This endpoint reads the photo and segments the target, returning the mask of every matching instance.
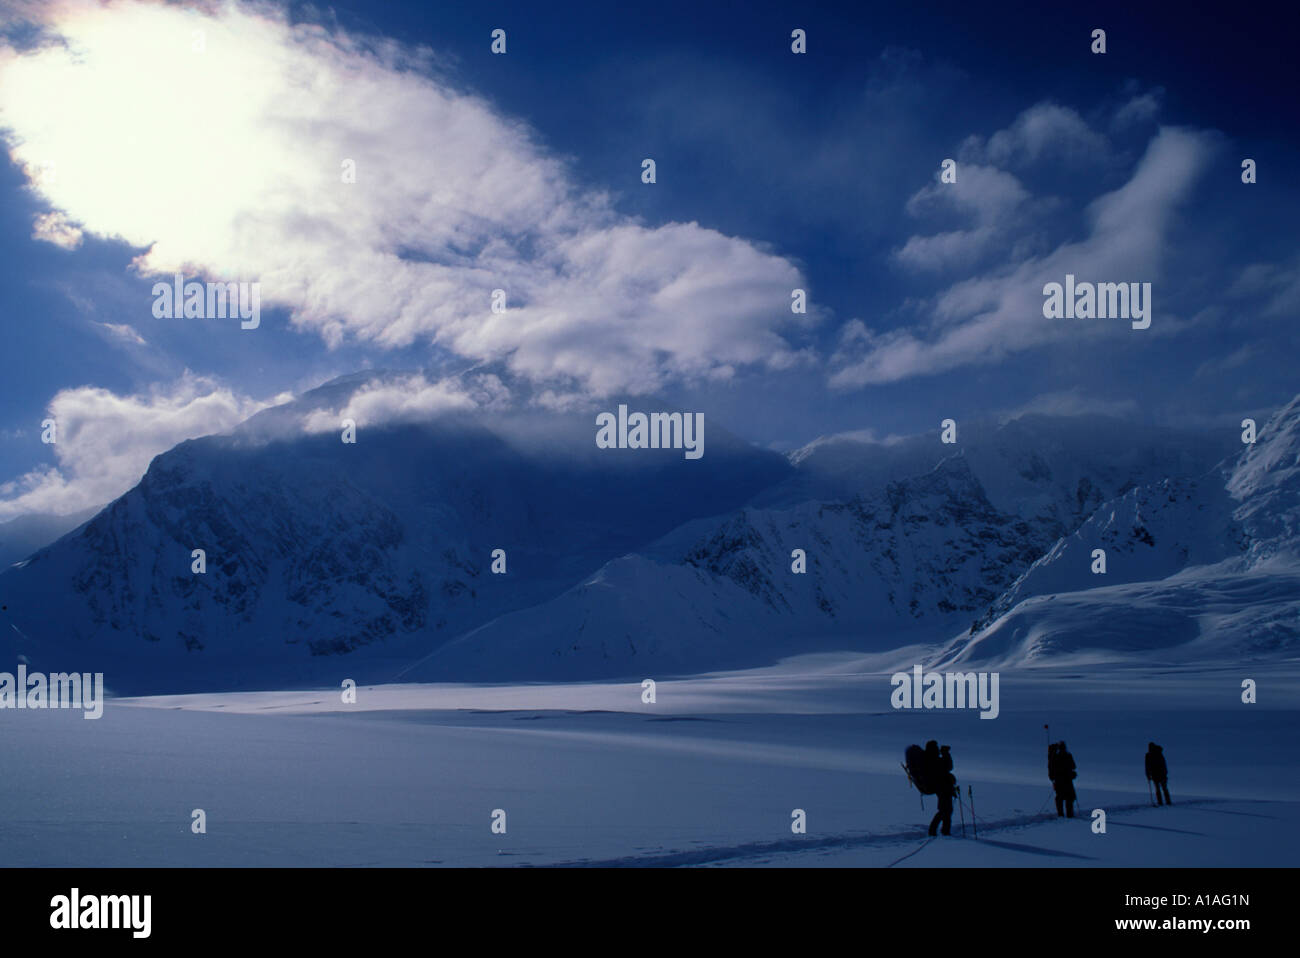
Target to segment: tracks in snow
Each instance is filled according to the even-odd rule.
[[[785,854],[822,849],[843,849],[884,846],[925,839],[922,845],[884,867],[891,867],[916,853],[930,843],[927,830],[919,830],[884,833],[844,834],[810,838],[793,838],[776,841],[743,843],[729,846],[717,846],[647,855],[637,855],[601,860],[578,860],[555,863],[555,867],[682,867],[740,860],[774,854]],[[1054,811],[987,821],[980,819],[978,823],[980,834],[989,833],[995,834],[1057,819]],[[1107,814],[1144,810],[1152,807],[1148,801],[1107,807]],[[1181,802],[1184,807],[1218,804],[1218,800],[1194,799]],[[1086,813],[1075,817],[1087,818]]]

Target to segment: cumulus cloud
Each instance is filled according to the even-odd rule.
[[[1075,161],[1102,159],[1109,153],[1109,144],[1105,136],[1093,130],[1077,111],[1051,102],[1042,102],[1022,112],[1009,128],[995,132],[987,141],[979,137],[971,137],[963,144],[962,155],[968,159],[980,159],[995,165],[1028,164],[1052,158]]]
[[[1042,317],[1043,285],[1063,281],[1067,272],[1090,282],[1157,282],[1170,218],[1208,162],[1214,146],[1210,135],[1174,128],[1162,128],[1150,143],[1127,183],[1095,200],[1088,208],[1089,233],[1084,239],[1063,244],[1043,255],[1014,259],[992,272],[957,282],[940,292],[933,302],[928,322],[917,329],[901,328],[879,333],[857,320],[844,327],[830,383],[835,388],[854,388],[942,372],[966,365],[988,363],[1059,338],[1095,336],[1104,333],[1114,321],[1052,321]],[[1158,282],[1152,293],[1158,312],[1161,295]]]
[[[994,168],[975,164],[961,164],[955,182],[946,184],[939,181],[939,176],[909,199],[906,210],[914,216],[923,216],[935,211],[954,210],[973,221],[968,228],[929,235],[913,235],[893,256],[898,263],[917,270],[937,270],[952,266],[970,265],[996,244],[1004,240],[1008,229],[1017,219],[1016,215],[1029,199],[1029,194],[1014,175]]]
[[[510,402],[510,391],[500,379],[491,373],[430,381],[422,374],[409,374],[366,384],[352,393],[342,408],[331,410],[314,410],[303,418],[303,428],[309,432],[337,431],[343,419],[351,419],[358,427],[395,422],[424,421],[444,413],[464,410],[501,408]]]
[[[73,250],[80,246],[83,239],[83,232],[63,214],[59,212],[37,214],[34,220],[32,238],[40,241],[47,242],[68,250]]]
[[[107,503],[137,483],[154,457],[184,440],[227,430],[262,408],[288,397],[262,403],[236,394],[211,379],[187,373],[168,387],[158,387],[147,393],[123,396],[95,386],[62,390],[50,401],[45,415],[56,423],[56,442],[49,446],[57,464],[40,468],[0,485],[0,522],[28,512],[67,514]]]
[[[758,246],[690,222],[651,227],[616,212],[607,195],[581,187],[527,128],[440,76],[429,53],[288,19],[279,7],[217,3],[198,8],[120,0],[105,3],[62,0],[45,15],[49,41],[28,49],[0,49],[0,118],[13,160],[31,172],[52,165],[59,175],[33,184],[62,228],[41,238],[70,240],[73,230],[122,240],[145,250],[136,262],[142,274],[167,276],[180,270],[260,282],[263,304],[284,306],[296,328],[318,334],[332,347],[353,339],[395,349],[430,341],[465,358],[496,362],[561,397],[573,389],[600,396],[619,390],[653,391],[669,380],[725,378],[744,366],[780,368],[801,360],[782,327],[801,320],[788,310],[790,289],[804,285],[794,264]],[[507,312],[490,310],[494,289],[505,290]]]
[[[1116,110],[1112,123],[1116,129],[1151,122],[1160,111],[1163,97],[1163,89],[1158,88],[1152,91],[1135,95]]]

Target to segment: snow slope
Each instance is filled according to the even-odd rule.
[[[678,673],[769,661],[786,654],[820,648],[869,647],[862,634],[891,636],[926,626],[942,629],[987,606],[1050,541],[1048,529],[1000,513],[989,504],[963,457],[953,456],[927,474],[893,483],[877,496],[840,503],[806,503],[787,510],[748,509],[717,519],[690,523],[637,554],[619,558],[576,587],[539,606],[506,615],[443,647],[407,674],[416,679],[466,678],[589,677],[631,674],[641,668]],[[806,553],[807,573],[792,571],[794,550]]]
[[[956,445],[941,444],[938,432],[883,443],[851,437],[826,437],[790,454],[799,472],[762,496],[759,501],[846,500],[854,496],[875,494],[900,477],[924,474],[956,450],[963,455],[989,501],[999,511],[1025,519],[1054,523],[1053,538],[1071,532],[1102,504],[1136,486],[1170,478],[1201,475],[1238,450],[1232,446],[1237,436],[1149,426],[1107,416],[1050,416],[1033,413],[1001,424],[983,421],[959,422]]]
[[[387,674],[394,662],[409,662],[481,622],[552,596],[594,572],[602,563],[695,517],[730,510],[789,470],[782,458],[745,445],[713,426],[701,461],[685,460],[680,450],[597,450],[591,417],[572,420],[572,434],[529,439],[480,417],[445,415],[431,421],[360,429],[357,444],[344,444],[336,431],[310,435],[293,426],[311,412],[340,403],[368,379],[353,377],[256,416],[230,434],[185,442],[154,460],[139,484],[78,530],[0,576],[0,594],[8,608],[0,650],[28,656],[37,667],[106,671],[115,688],[141,690],[291,683],[334,671],[320,660],[345,655],[356,674]],[[506,575],[490,573],[492,551],[506,552]],[[194,549],[206,552],[206,573],[192,573]]]
[[[1238,503],[1233,518],[1243,526],[1247,538],[1246,555],[1253,564],[1279,554],[1296,555],[1300,547],[1300,395],[1284,406],[1259,431],[1256,443],[1248,447],[1237,461],[1227,482],[1227,491]]]
[[[437,651],[403,675],[421,680],[623,676],[641,670],[685,674],[703,669],[754,665],[800,651],[879,648],[881,642],[958,635],[937,660],[1036,663],[1055,655],[1132,658],[1185,645],[1177,657],[1288,654],[1295,634],[1296,571],[1279,564],[1239,579],[1247,556],[1272,555],[1276,508],[1295,509],[1282,467],[1293,468],[1298,452],[1278,452],[1294,441],[1295,402],[1275,416],[1241,460],[1206,468],[1206,455],[1220,444],[1083,416],[1078,422],[1034,417],[1014,421],[991,434],[976,428],[973,442],[927,472],[839,502],[805,502],[784,508],[749,508],[730,516],[688,524],[635,554],[621,557],[555,599],[500,617]],[[816,444],[791,456],[802,472],[757,498],[768,502],[821,483],[823,491],[874,484],[878,463],[855,469],[859,450],[875,449],[904,462],[920,457],[914,442],[885,445],[843,440]],[[1190,575],[1158,596],[1117,586],[1161,580],[1187,571]],[[793,550],[806,551],[808,573],[792,572]],[[1095,549],[1106,552],[1106,574],[1092,573]],[[1162,476],[1164,469],[1201,468],[1195,475]],[[1200,642],[1211,628],[1221,641]]]
[[[599,450],[590,415],[456,414],[362,430],[356,446],[330,432],[303,435],[305,418],[333,415],[352,395],[392,373],[349,376],[253,417],[232,433],[184,443],[156,459],[139,485],[79,529],[0,576],[0,655],[24,655],[39,669],[103,670],[121,692],[284,687],[330,681],[343,672],[356,679],[549,681],[756,666],[800,652],[883,649],[892,644],[929,643],[945,661],[1040,662],[1054,654],[1125,658],[1153,654],[1289,654],[1295,634],[1293,555],[1298,510],[1296,401],[1263,426],[1257,444],[1213,467],[1228,438],[1176,432],[1094,417],[1024,417],[1001,425],[961,424],[956,447],[928,435],[890,444],[828,438],[782,461],[709,425],[705,458],[686,461],[679,450]],[[490,573],[491,553],[506,550],[507,575]],[[207,551],[207,573],[191,573],[193,549]],[[1092,552],[1107,552],[1106,575],[1092,574]],[[806,557],[806,574],[793,570],[797,549]]]
[[[1292,790],[1299,736],[1300,669],[1294,666],[1262,676],[1259,705],[1243,706],[1236,695],[1240,668],[1040,670],[1003,674],[1001,716],[988,722],[969,712],[891,710],[889,657],[812,656],[767,669],[660,682],[654,705],[642,702],[640,683],[533,686],[418,685],[361,687],[355,705],[343,705],[337,687],[299,693],[213,694],[110,701],[99,722],[68,712],[5,712],[0,757],[9,783],[0,795],[0,865],[156,865],[819,865],[928,866],[1293,865],[1300,850],[1300,806]],[[934,737],[951,745],[964,797],[969,786],[981,826],[979,839],[954,837],[921,846],[935,800],[920,801],[898,767],[904,745]],[[1049,798],[1042,723],[1068,742],[1079,766],[1080,819],[1042,819]],[[1141,757],[1150,738],[1165,746],[1175,807],[1149,809]],[[1093,808],[1108,810],[1107,834],[1088,830]],[[807,834],[791,833],[792,810],[806,811]],[[495,808],[508,814],[505,836],[489,829]],[[190,831],[194,808],[206,812],[206,835]]]
[[[1060,540],[1004,593],[966,634],[958,637],[934,659],[938,663],[1033,664],[1061,656],[1181,661],[1197,658],[1254,660],[1262,656],[1294,657],[1300,649],[1300,555],[1296,518],[1300,511],[1300,398],[1277,412],[1259,432],[1258,440],[1217,471],[1193,480],[1168,480],[1140,487],[1099,508],[1077,532]],[[1094,549],[1104,549],[1107,560],[1106,574],[1092,572]]]

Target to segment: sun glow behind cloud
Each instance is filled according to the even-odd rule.
[[[290,25],[276,8],[228,4],[202,9],[134,2],[66,3],[50,8],[46,27],[60,40],[0,54],[0,117],[14,160],[25,168],[63,229],[36,235],[72,243],[72,230],[122,240],[143,250],[136,267],[147,276],[181,271],[261,282],[263,302],[288,308],[293,323],[335,347],[355,339],[395,348],[428,341],[469,359],[506,362],[510,370],[550,389],[594,395],[656,389],[673,380],[729,378],[741,367],[785,368],[809,358],[786,338],[785,328],[816,319],[791,315],[790,290],[805,284],[794,264],[755,245],[687,222],[653,228],[617,213],[603,192],[581,188],[525,127],[439,78],[427,54],[306,24]],[[490,312],[492,290],[506,291],[508,312]],[[356,163],[356,183],[343,182],[342,165]]]

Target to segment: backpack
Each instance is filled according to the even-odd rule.
[[[922,795],[936,794],[936,783],[932,780],[931,769],[927,761],[924,749],[919,745],[913,744],[906,748],[904,756],[904,766],[911,782]]]

